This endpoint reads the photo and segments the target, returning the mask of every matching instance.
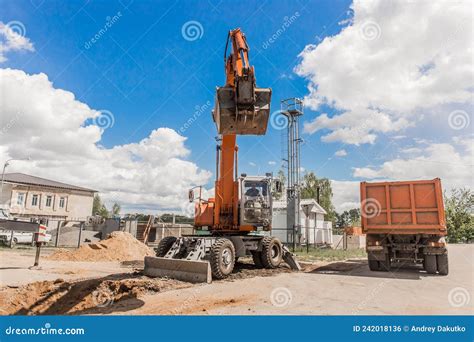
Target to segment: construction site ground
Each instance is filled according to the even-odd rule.
[[[168,314],[219,315],[328,315],[389,315],[471,314],[474,308],[472,301],[474,245],[449,245],[450,272],[448,276],[428,275],[418,267],[396,268],[389,272],[369,272],[366,259],[360,258],[338,261],[314,261],[304,264],[303,272],[295,272],[283,267],[273,270],[256,269],[247,258],[239,260],[234,273],[227,280],[215,281],[211,284],[192,284],[170,279],[156,279],[143,276],[141,269],[143,265],[142,261],[61,261],[44,258],[54,250],[49,248],[43,251],[39,269],[29,269],[34,260],[34,248],[0,249],[0,314],[116,314],[139,315]]]

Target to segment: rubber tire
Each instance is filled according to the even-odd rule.
[[[224,238],[220,238],[211,246],[210,259],[210,264],[213,277],[217,279],[221,279],[225,278],[230,274],[231,274],[234,268],[235,264],[235,249],[233,243],[228,239]],[[224,268],[222,262],[222,255],[223,251],[228,248],[229,248],[231,252],[231,265],[228,270]]]
[[[374,259],[369,259],[368,262],[369,269],[372,271],[379,271],[380,267],[379,265],[379,261]]]
[[[387,272],[389,272],[391,268],[391,262],[390,258],[386,253],[385,258],[385,260],[381,261],[379,261],[379,267],[380,271]]]
[[[254,265],[258,268],[262,268],[264,267],[262,261],[261,254],[262,253],[257,251],[253,251],[251,252]]]
[[[158,257],[164,257],[170,249],[175,242],[176,242],[177,238],[173,236],[166,236],[168,237],[164,237],[159,243],[157,248],[156,255]]]
[[[262,241],[262,245],[261,260],[264,267],[268,269],[272,269],[276,268],[280,265],[282,260],[283,250],[280,240],[276,238],[272,237],[264,237]],[[275,246],[277,249],[277,255],[274,257],[272,257],[272,251]]]
[[[437,264],[436,255],[425,255],[425,269],[428,274],[436,274],[437,268]]]
[[[448,275],[449,271],[448,259],[448,255],[446,254],[441,254],[443,255],[438,255],[436,256],[437,262],[437,268],[440,275]]]

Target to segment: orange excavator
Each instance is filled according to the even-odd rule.
[[[270,110],[271,88],[256,88],[255,69],[249,64],[249,48],[245,36],[240,29],[229,31],[224,55],[226,82],[225,86],[217,88],[214,109],[212,113],[220,138],[216,154],[216,169],[215,196],[206,200],[201,197],[203,187],[195,187],[189,191],[189,201],[195,203],[194,234],[190,236],[175,237],[169,236],[162,239],[157,247],[157,257],[145,257],[145,274],[149,276],[164,276],[192,282],[211,282],[212,278],[222,279],[232,273],[237,258],[251,255],[255,265],[260,268],[277,268],[283,260],[296,270],[300,268],[293,255],[278,239],[269,235],[272,223],[272,193],[283,191],[281,183],[270,175],[256,176],[238,175],[238,147],[236,143],[236,135],[262,135],[266,134]],[[231,46],[231,51],[228,55],[229,42]]]

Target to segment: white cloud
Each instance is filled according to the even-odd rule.
[[[0,160],[30,156],[32,161],[24,162],[16,161],[9,167],[8,172],[21,172],[99,190],[107,203],[119,202],[125,210],[134,211],[142,210],[149,212],[170,209],[181,210],[187,201],[187,191],[191,186],[206,184],[212,174],[185,159],[191,154],[185,145],[186,138],[169,128],[154,129],[148,137],[138,142],[107,148],[100,146],[103,130],[97,126],[87,123],[98,116],[99,112],[76,100],[73,93],[60,89],[56,89],[45,74],[29,75],[20,70],[0,69],[1,100],[0,105]]]
[[[342,157],[347,156],[347,153],[345,149],[341,149],[341,150],[336,151],[334,155],[338,157]]]
[[[20,22],[16,21],[12,21],[6,24],[0,21],[0,64],[8,59],[4,56],[9,52],[14,51],[20,51],[25,50],[30,51],[34,51],[33,45],[28,38],[25,37],[26,31],[24,25]]]
[[[356,208],[360,208],[360,190],[360,182],[356,181],[345,181],[331,180],[331,184],[333,193],[333,197],[332,201],[336,211],[340,213],[346,210]]]
[[[453,143],[432,143],[422,148],[410,148],[409,153],[407,158],[399,158],[387,161],[378,167],[369,167],[355,168],[353,174],[354,177],[369,179],[408,180],[441,178],[444,189],[450,189],[454,187],[474,187],[474,139],[471,137],[458,137],[453,139]]]
[[[300,55],[301,61],[296,70],[297,74],[309,80],[309,94],[305,100],[310,109],[318,110],[323,103],[332,107],[339,113],[329,118],[325,113],[304,125],[305,132],[313,133],[324,128],[330,130],[322,138],[324,142],[340,141],[351,144],[374,143],[377,134],[400,131],[412,125],[421,114],[437,115],[430,109],[448,104],[464,106],[472,100],[474,70],[472,66],[473,45],[472,14],[472,1],[403,1],[389,2],[381,0],[374,1],[356,0],[352,6],[354,16],[350,24],[335,36],[327,37],[317,45],[308,45]]]
[[[253,167],[256,167],[257,165],[257,164],[253,162],[249,162],[249,165]]]
[[[274,161],[269,161],[268,164],[272,166],[276,165],[276,162]]]

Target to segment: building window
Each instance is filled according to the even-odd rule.
[[[52,203],[52,196],[50,195],[49,194],[46,198],[46,202],[45,206],[47,207],[51,207]]]
[[[38,195],[34,194],[36,195],[32,195],[32,199],[31,204],[33,206],[37,206],[38,204]]]
[[[65,197],[60,197],[59,202],[59,206],[60,208],[64,208],[65,206]]]
[[[18,193],[17,198],[17,205],[22,206],[23,206],[25,197],[25,193]]]

